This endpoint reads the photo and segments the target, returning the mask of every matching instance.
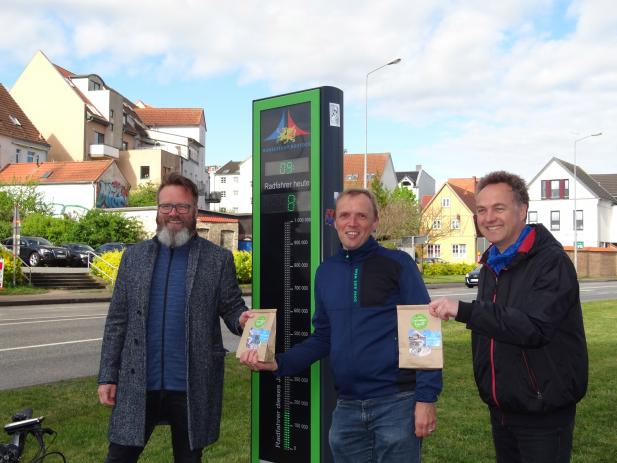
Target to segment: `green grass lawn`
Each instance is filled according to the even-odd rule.
[[[470,356],[469,334],[462,324],[447,321],[444,325],[444,347],[445,351],[444,390],[438,403],[438,430],[424,442],[423,459],[424,463],[482,463],[494,462],[488,412],[478,397],[472,375]],[[615,422],[614,413],[617,408],[617,363],[614,358],[617,347],[617,301],[584,303],[584,312],[590,360],[590,379],[587,397],[579,404],[574,440],[573,463],[615,463],[617,454],[617,443],[612,428]],[[103,460],[106,448],[106,432],[109,409],[97,404],[95,378],[88,378],[0,392],[0,420],[8,421],[14,412],[26,406],[33,407],[35,415],[46,415],[46,425],[59,432],[52,449],[62,450],[70,463],[99,462]],[[206,450],[204,461],[222,463],[247,462],[249,453],[249,372],[230,354],[226,360],[226,380],[221,437],[218,442]],[[158,427],[140,461],[155,463],[171,461],[169,428]]]

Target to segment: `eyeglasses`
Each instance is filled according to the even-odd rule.
[[[174,208],[178,214],[184,214],[188,213],[191,209],[191,204],[176,204],[164,203],[158,205],[158,210],[163,214],[169,214]]]

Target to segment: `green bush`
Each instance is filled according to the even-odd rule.
[[[13,287],[13,276],[14,262],[12,252],[11,252],[4,248],[0,248],[0,255],[4,260],[3,287]],[[23,282],[24,278],[20,265],[17,265],[16,270],[16,285],[19,286]]]
[[[469,272],[475,268],[477,264],[453,263],[434,263],[430,264],[423,264],[423,274],[426,276],[449,275],[463,275]]]
[[[109,282],[112,286],[115,282],[119,265],[124,251],[115,250],[113,251],[105,252],[99,257],[97,256],[92,263],[90,270],[92,274]]]
[[[237,278],[239,283],[252,283],[252,253],[247,251],[234,251],[234,263],[236,268],[236,272]]]
[[[75,229],[75,235],[72,241],[87,243],[95,248],[100,245],[107,242],[115,242],[134,243],[143,239],[144,235],[143,227],[140,221],[134,218],[127,218],[117,212],[106,212],[99,209],[91,209],[79,220]]]
[[[78,222],[68,217],[54,217],[40,213],[31,213],[22,220],[21,234],[27,236],[40,236],[45,238],[55,244],[60,244],[74,241],[75,233]]]

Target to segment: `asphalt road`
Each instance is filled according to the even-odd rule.
[[[58,381],[64,379],[95,375],[98,369],[101,339],[108,303],[87,303],[82,304],[0,307],[0,390]],[[581,297],[583,301],[613,299],[617,300],[617,281],[610,282],[585,282],[581,284]],[[475,298],[476,290],[462,286],[428,289],[431,297],[447,296],[468,301]],[[239,338],[231,333],[223,326],[224,346],[232,352],[236,349]],[[250,298],[246,298],[248,306],[251,302]]]

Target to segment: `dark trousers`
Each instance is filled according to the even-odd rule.
[[[143,444],[147,443],[156,425],[162,422],[170,423],[174,459],[174,463],[197,463],[201,462],[202,449],[191,450],[189,443],[186,393],[182,392],[164,391],[148,391],[147,396],[146,409],[145,440]],[[106,463],[136,463],[145,447],[120,445],[110,442]]]
[[[492,430],[497,463],[569,463],[571,454],[574,423],[574,416],[561,425],[553,427],[539,427],[535,428],[529,427],[503,425],[492,419]]]

